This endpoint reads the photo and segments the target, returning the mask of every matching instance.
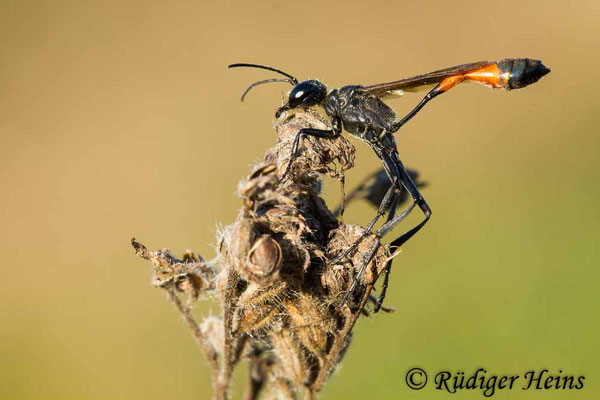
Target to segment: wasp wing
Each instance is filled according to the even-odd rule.
[[[487,61],[481,61],[479,62],[465,64],[443,69],[436,71],[403,79],[391,82],[376,84],[363,87],[367,93],[375,95],[379,97],[400,96],[404,91],[415,91],[421,88],[437,84],[449,76],[461,75],[484,67],[494,63]]]

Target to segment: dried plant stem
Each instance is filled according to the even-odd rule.
[[[217,381],[215,400],[225,400],[227,397],[227,392],[231,379],[234,363],[233,345],[234,339],[232,334],[232,327],[233,315],[235,304],[230,301],[225,301],[222,306],[223,310],[224,336],[223,337],[224,343],[221,364],[221,372]],[[236,286],[238,281],[237,274],[233,273],[228,275],[225,291],[225,299],[232,299],[236,297]]]
[[[213,377],[213,382],[217,382],[219,377],[219,370],[217,360],[217,355],[212,348],[208,345],[207,341],[189,307],[185,306],[181,300],[174,291],[171,289],[166,291],[168,299],[172,302],[184,318],[192,331],[195,339],[202,350],[210,365]]]
[[[270,398],[296,400],[301,393],[304,400],[314,400],[341,360],[350,343],[352,329],[361,313],[368,315],[366,308],[374,285],[389,259],[389,246],[381,245],[374,234],[367,236],[340,262],[338,258],[364,233],[364,228],[337,220],[320,196],[320,180],[324,174],[340,180],[342,201],[345,196],[343,171],[353,166],[354,147],[342,136],[324,139],[305,138],[300,156],[293,161],[286,180],[280,180],[290,161],[290,149],[299,130],[303,128],[324,129],[328,124],[317,114],[306,109],[292,113],[283,113],[274,125],[280,142],[266,153],[264,160],[237,188],[243,202],[235,222],[227,226],[220,235],[217,258],[209,264],[193,252],[188,252],[181,262],[167,251],[150,252],[140,243],[132,242],[138,256],[150,260],[154,265],[153,284],[166,290],[169,299],[183,316],[207,359],[212,371],[215,400],[227,400],[234,369],[241,359],[249,359],[249,375],[244,400],[255,400],[264,395]],[[190,308],[202,292],[219,298],[222,312],[221,318],[207,317],[199,325]],[[188,298],[185,304],[178,293],[184,293]],[[365,273],[357,279],[359,269]]]

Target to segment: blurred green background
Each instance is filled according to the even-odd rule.
[[[583,391],[502,391],[493,398],[593,399],[600,390],[599,295],[600,190],[598,68],[600,60],[600,4],[597,0],[573,1],[436,2],[432,1],[258,2],[145,1],[3,1],[0,5],[0,188],[2,276],[0,287],[0,399],[208,399],[211,392],[209,371],[191,336],[161,292],[150,287],[147,263],[135,258],[128,240],[134,236],[154,250],[165,245],[178,254],[189,246],[211,259],[217,225],[232,222],[237,212],[236,183],[276,140],[271,127],[280,96],[289,87],[273,85],[257,88],[242,105],[238,98],[247,84],[272,74],[249,70],[228,71],[230,62],[258,62],[279,67],[300,77],[320,78],[332,88],[351,83],[373,84],[476,60],[521,57],[541,58],[553,72],[529,89],[507,93],[466,84],[435,101],[397,134],[400,153],[408,166],[417,168],[430,185],[424,192],[434,212],[432,220],[396,260],[387,305],[397,307],[397,313],[359,320],[354,341],[340,370],[325,387],[323,399],[480,399],[478,390],[451,395],[428,387],[416,393],[407,388],[403,374],[415,365],[431,373],[444,369],[472,371],[481,366],[495,374],[519,374],[534,368],[587,376]],[[348,188],[380,165],[368,147],[354,141],[358,148],[357,165],[347,176]],[[347,211],[346,221],[366,223],[374,210],[358,203]],[[409,94],[390,103],[401,114],[416,104],[421,95]],[[336,205],[340,190],[330,182],[325,188],[328,201]],[[217,313],[216,305],[205,304],[202,311]],[[241,396],[239,378],[233,397]]]

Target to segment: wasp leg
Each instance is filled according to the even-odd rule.
[[[404,166],[398,157],[395,155],[393,156],[394,162],[397,166],[400,173],[400,178],[401,182],[413,199],[412,209],[416,204],[421,209],[425,216],[424,220],[416,226],[403,234],[392,242],[391,245],[397,248],[399,247],[407,241],[423,227],[428,221],[432,213],[429,206],[419,191],[416,185],[406,170]],[[378,231],[377,233],[379,237],[383,237],[400,223],[405,217],[404,213],[402,213],[390,221],[385,223]]]
[[[289,160],[285,171],[281,179],[283,181],[287,176],[290,170],[293,160],[298,157],[298,150],[301,139],[305,136],[310,136],[322,138],[334,138],[339,134],[333,130],[327,130],[308,128],[302,128],[296,135],[293,142]]]
[[[383,301],[386,294],[391,270],[391,266],[392,260],[389,260],[384,270],[384,279],[382,287],[382,291],[379,297],[374,302],[373,300],[374,306],[373,312],[377,313],[381,310],[386,312],[390,312],[388,308],[383,307]],[[396,198],[394,203],[393,203],[389,214],[386,222],[389,222],[394,219],[395,213],[397,207],[398,199]],[[412,210],[412,206],[410,209]]]
[[[402,193],[402,187],[399,182],[400,175],[397,167],[389,155],[386,149],[382,146],[373,144],[372,147],[378,156],[383,162],[383,168],[391,183],[378,207],[378,211],[376,215],[359,238],[355,240],[353,244],[340,256],[336,258],[333,262],[338,263],[342,261],[346,256],[356,249],[359,244],[364,240],[364,238],[371,234],[373,227],[380,217],[384,215],[392,201],[397,205],[397,200]],[[359,274],[360,275],[364,269],[363,265]]]
[[[388,217],[386,222],[388,222],[392,220],[394,218],[396,210],[400,203],[400,196],[395,196],[395,197],[389,209],[389,212]]]
[[[333,261],[334,264],[341,262],[345,258],[353,251],[354,251],[364,238],[368,236],[372,231],[373,226],[374,226],[381,216],[385,214],[388,207],[393,198],[394,203],[396,203],[395,188],[392,186],[390,186],[382,202],[381,202],[376,215],[372,220],[364,231],[359,238],[355,240],[349,248],[341,255],[334,260]]]
[[[379,214],[381,210],[385,210],[390,201],[391,193],[400,192],[401,188],[401,174],[398,167],[383,148],[378,147],[374,147],[375,152],[382,160],[384,169],[388,175],[392,183],[380,205],[378,213]],[[360,278],[363,274],[367,266],[371,261],[380,245],[381,236],[376,231],[376,239],[374,244],[366,255],[364,256],[359,269],[355,276],[352,284],[342,300],[342,304],[345,304],[357,285]],[[372,223],[357,240],[358,241],[362,240],[367,234],[371,233]],[[414,206],[414,204],[399,215],[396,219],[408,215]],[[394,198],[394,204],[397,202]],[[399,196],[393,196],[396,198]],[[390,212],[395,212],[395,210]]]
[[[439,84],[428,92],[418,105],[399,121],[391,125],[389,132],[393,133],[397,131],[407,122],[411,119],[431,100],[446,91],[441,89]]]
[[[358,186],[349,193],[345,198],[345,205],[346,207],[353,201],[357,198],[361,198],[365,197],[365,193],[368,191],[367,184],[369,180],[373,178],[377,173],[371,173],[364,178],[358,185]],[[333,216],[336,218],[340,216],[342,212],[343,208],[341,204],[332,211]]]
[[[407,241],[423,227],[428,221],[431,215],[431,210],[427,204],[396,153],[389,154],[386,152],[381,152],[382,160],[386,166],[386,170],[390,170],[398,179],[391,179],[397,189],[401,183],[409,193],[413,199],[413,201],[410,206],[398,215],[394,217],[387,222],[375,233],[377,238],[376,242],[368,253],[364,258],[352,284],[343,301],[345,303],[350,294],[354,291],[362,274],[374,256],[380,244],[380,240],[403,220],[408,216],[415,206],[419,206],[425,215],[425,219],[415,227],[406,232],[396,239],[390,244],[390,248],[395,250]],[[391,260],[385,268],[384,288],[380,297],[380,304],[387,290],[387,282],[389,279],[389,269],[391,269]],[[381,304],[378,305],[377,311],[381,308]]]
[[[390,249],[392,252],[396,250],[400,247],[407,241],[419,230],[427,223],[431,215],[431,210],[423,198],[409,175],[405,174],[408,179],[402,179],[402,182],[413,198],[413,208],[416,203],[425,214],[425,219],[418,225],[402,235],[390,243]],[[375,314],[381,309],[385,298],[388,286],[390,273],[393,260],[389,260],[384,270],[384,279],[380,296],[374,310]],[[398,217],[388,221],[378,232],[382,236],[389,232],[392,229],[402,220],[399,215]],[[399,159],[397,161],[400,170],[405,172],[404,167]]]

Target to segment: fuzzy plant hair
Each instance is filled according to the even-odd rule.
[[[235,367],[244,359],[250,364],[245,399],[314,399],[343,357],[350,343],[352,330],[359,316],[369,314],[373,286],[391,256],[389,249],[372,234],[362,241],[355,252],[342,261],[335,260],[366,230],[358,225],[347,224],[336,218],[320,195],[321,180],[324,174],[343,182],[343,172],[353,166],[355,149],[342,135],[332,139],[305,138],[299,157],[294,161],[285,181],[280,178],[289,161],[292,144],[296,133],[303,128],[328,129],[327,124],[320,115],[312,111],[301,109],[281,114],[275,124],[278,142],[239,184],[237,192],[242,202],[236,219],[219,233],[216,258],[209,262],[190,250],[178,259],[166,249],[153,252],[132,238],[132,244],[138,256],[150,261],[152,266],[152,284],[164,290],[191,330],[211,368],[215,400],[228,399],[228,391]],[[194,312],[194,306],[199,299],[212,299],[220,304],[220,316],[199,317]],[[363,258],[375,249],[375,254],[356,286],[352,285]]]

